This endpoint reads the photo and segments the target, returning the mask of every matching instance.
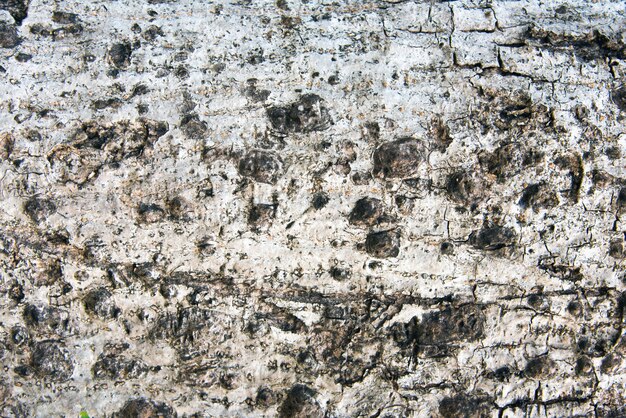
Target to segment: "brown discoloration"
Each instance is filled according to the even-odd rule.
[[[472,232],[468,239],[469,244],[477,249],[490,251],[497,250],[507,247],[513,246],[517,240],[517,234],[513,229],[504,227],[493,226],[477,230]]]
[[[274,152],[262,150],[252,150],[243,155],[239,161],[238,166],[238,170],[240,175],[251,178],[262,183],[274,184],[282,173],[283,165],[282,159]]]
[[[524,371],[524,375],[530,378],[541,379],[547,377],[553,376],[557,368],[556,362],[547,356],[541,356],[529,360],[525,367]]]
[[[392,179],[399,178],[407,178],[416,175],[420,165],[423,161],[425,157],[424,146],[420,141],[413,138],[404,138],[385,143],[376,148],[373,154],[373,175],[377,177]]]
[[[400,252],[400,233],[396,230],[386,230],[388,231],[370,232],[367,236],[365,242],[365,248],[367,253],[373,257],[380,258],[397,257]]]
[[[493,400],[485,394],[480,393],[476,394],[465,394],[461,393],[450,397],[446,397],[441,400],[438,410],[443,418],[481,418],[490,416],[494,408],[492,404]]]
[[[490,184],[481,175],[470,171],[462,170],[461,171],[457,171],[447,176],[445,184],[445,189],[450,199],[457,203],[468,205],[474,204],[486,198],[486,191]]]
[[[431,122],[430,128],[431,134],[434,140],[435,148],[441,152],[445,152],[450,145],[452,143],[453,139],[450,134],[450,129],[443,119],[440,117],[435,117]]]
[[[73,362],[70,358],[69,352],[61,347],[58,341],[43,341],[35,344],[32,350],[31,357],[31,364],[36,373],[53,381],[63,381],[70,378],[74,370],[74,366]]]
[[[372,226],[380,221],[384,213],[384,207],[382,202],[380,199],[369,197],[365,197],[358,200],[355,204],[349,215],[349,223],[358,226]]]
[[[119,411],[113,415],[116,418],[175,418],[178,416],[169,405],[159,402],[144,398],[137,398],[127,401]]]
[[[133,50],[132,45],[128,42],[114,43],[108,50],[107,57],[110,63],[117,68],[124,69],[129,67],[131,62],[131,55]]]
[[[554,162],[560,168],[568,171],[571,179],[571,183],[569,197],[576,203],[580,200],[580,192],[585,173],[584,170],[584,166],[582,158],[579,154],[565,154],[556,158]]]
[[[547,30],[531,25],[525,35],[530,40],[538,43],[540,47],[558,50],[572,51],[577,58],[585,62],[615,58],[622,59],[626,58],[626,45],[616,38],[612,39],[608,36],[599,30],[594,30],[584,34],[563,34]]]
[[[48,153],[47,158],[53,168],[58,174],[61,181],[82,184],[94,180],[105,166],[110,165],[114,166],[126,159],[139,157],[169,130],[169,125],[165,122],[142,118],[133,121],[123,120],[113,123],[102,123],[91,121],[82,123],[68,143],[55,147]]]
[[[527,186],[522,192],[519,202],[519,205],[525,208],[529,207],[536,211],[537,211],[543,208],[550,209],[559,205],[558,195],[545,184],[538,183]]]
[[[296,384],[288,391],[284,400],[279,409],[279,418],[321,418],[324,416],[324,412],[318,403],[315,399],[315,392],[310,388],[304,385]]]
[[[283,134],[294,133],[306,133],[325,130],[329,127],[332,122],[328,109],[323,99],[315,94],[307,94],[300,97],[297,101],[285,106],[276,106],[267,108],[267,115],[273,129]]]
[[[487,172],[495,175],[499,181],[503,181],[516,175],[525,169],[535,166],[542,162],[544,158],[544,154],[541,150],[529,148],[523,144],[519,143],[506,143],[498,147],[492,152],[482,151],[478,157],[481,164]]]

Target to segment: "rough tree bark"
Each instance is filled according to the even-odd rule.
[[[626,175],[626,8],[623,1],[319,1],[67,0],[0,1],[0,91],[0,309],[0,416],[31,416],[154,417],[273,416],[288,417],[626,417],[625,259]]]

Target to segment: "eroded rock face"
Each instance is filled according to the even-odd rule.
[[[0,287],[0,417],[76,417],[83,409],[91,417],[526,417],[606,417],[623,415],[626,373],[624,325],[626,308],[626,173],[625,19],[621,2],[492,0],[488,1],[222,1],[166,0],[89,2],[0,0]]]

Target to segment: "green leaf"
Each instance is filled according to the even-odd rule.
[[[90,418],[87,412],[83,410],[83,411],[80,412],[79,418]]]

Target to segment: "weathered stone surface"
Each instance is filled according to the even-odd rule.
[[[624,417],[626,385],[626,226],[626,17],[622,1],[458,0],[454,1],[354,0],[327,2],[296,0],[223,1],[175,0],[80,1],[0,0],[0,247],[0,417],[76,417],[83,411],[94,417]]]

